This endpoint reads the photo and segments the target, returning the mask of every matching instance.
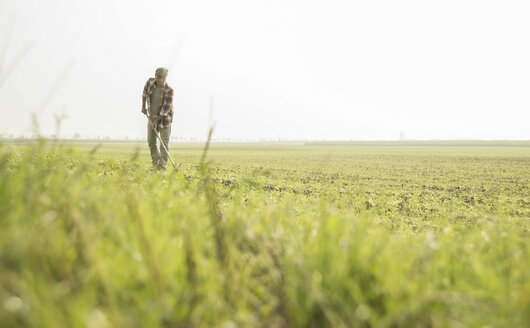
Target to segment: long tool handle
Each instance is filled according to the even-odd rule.
[[[178,169],[175,164],[170,155],[169,152],[163,142],[158,132],[154,127],[152,124],[153,123],[150,119],[148,115],[145,112],[144,114],[147,118],[150,126],[154,131],[160,142],[160,143],[168,155],[168,157],[170,160],[173,166],[177,171]]]

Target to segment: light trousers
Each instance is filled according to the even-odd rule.
[[[159,146],[159,142],[155,132],[149,122],[146,129],[148,130],[147,137],[148,145],[150,150],[152,161],[152,165],[157,168],[162,169],[166,169],[167,165],[168,158],[168,154],[160,144]],[[168,128],[159,129],[159,133],[162,141],[167,150],[169,151],[169,141],[171,133],[171,126],[167,127]]]

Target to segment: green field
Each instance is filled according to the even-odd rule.
[[[0,144],[0,327],[507,327],[530,327],[530,142],[360,142],[260,144],[212,144],[205,154],[202,144],[172,144],[171,155],[180,167],[178,174],[170,167],[163,173],[151,170],[146,144],[122,143],[61,143],[53,142]]]

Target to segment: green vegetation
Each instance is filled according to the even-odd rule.
[[[201,165],[201,145],[173,145],[172,156],[182,166],[177,174],[171,167],[164,174],[151,170],[146,145],[129,144],[96,146],[83,143],[75,147],[45,142],[23,145],[5,144],[0,147],[0,322],[2,327],[419,327],[530,327],[530,142],[489,143],[351,143],[211,145],[206,162]]]

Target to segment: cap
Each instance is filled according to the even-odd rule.
[[[166,77],[168,74],[168,69],[164,67],[160,67],[156,69],[155,73],[157,76]]]

